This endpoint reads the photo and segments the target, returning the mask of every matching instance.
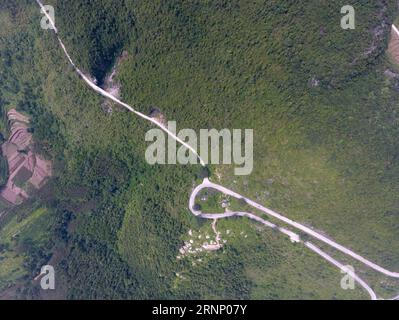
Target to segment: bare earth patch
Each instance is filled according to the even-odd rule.
[[[399,64],[399,35],[392,29],[391,33],[391,37],[388,48],[388,52],[389,54],[396,63]]]
[[[33,152],[33,142],[32,135],[28,130],[29,118],[19,113],[14,109],[10,109],[7,114],[10,127],[10,134],[9,138],[1,147],[2,154],[7,159],[9,170],[9,177],[6,185],[0,191],[0,199],[4,203],[12,205],[19,204],[29,197],[27,190],[31,187],[37,189],[41,188],[52,173],[52,165],[50,161],[46,160],[39,155]]]
[[[121,97],[120,92],[121,87],[119,83],[116,79],[117,74],[118,72],[118,68],[128,57],[128,53],[127,51],[123,51],[122,55],[118,58],[110,74],[105,77],[103,87],[104,90],[112,95],[118,99],[122,98]],[[107,100],[105,100],[102,106],[103,111],[107,113],[108,114],[112,114],[114,105],[111,101]]]

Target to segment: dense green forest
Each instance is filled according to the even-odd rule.
[[[53,1],[57,28],[74,61],[101,84],[124,49],[128,55],[117,68],[123,100],[147,114],[154,105],[170,120],[176,120],[180,128],[254,128],[255,169],[249,177],[235,177],[231,166],[210,167],[212,178],[294,219],[311,225],[387,268],[399,270],[399,255],[395,246],[399,239],[399,173],[398,78],[386,78],[384,70],[399,71],[385,56],[391,23],[397,10],[394,1],[354,1],[357,25],[355,30],[341,30],[340,9],[346,2],[338,0],[296,0],[140,1],[81,0]],[[344,299],[368,297],[360,290],[343,292],[339,285],[341,273],[312,253],[281,235],[243,219],[222,220],[217,226],[228,242],[221,250],[178,260],[179,249],[189,239],[188,230],[212,234],[210,223],[193,217],[187,208],[190,191],[203,173],[199,166],[149,166],[145,160],[145,133],[151,125],[115,105],[111,114],[102,110],[103,99],[88,88],[69,65],[52,31],[40,29],[41,14],[35,1],[7,1],[0,3],[0,105],[3,112],[12,106],[31,115],[33,134],[38,150],[54,161],[54,177],[34,198],[9,212],[0,221],[0,262],[6,266],[0,273],[0,291],[24,298],[55,297],[59,298],[116,299],[192,298],[259,299]],[[42,292],[33,280],[44,263],[55,264],[58,285],[54,293]],[[383,294],[389,294],[394,284],[387,281],[377,288]],[[16,230],[22,230],[19,237],[12,237]],[[367,274],[373,282],[376,276]]]
[[[7,183],[9,174],[8,165],[7,159],[3,156],[1,154],[0,159],[0,186],[4,186]]]

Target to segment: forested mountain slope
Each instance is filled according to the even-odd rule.
[[[53,1],[57,28],[71,55],[81,69],[101,84],[124,50],[128,53],[116,68],[122,99],[147,115],[155,105],[168,120],[176,120],[179,128],[254,128],[254,172],[248,177],[235,177],[231,166],[210,166],[212,178],[298,221],[308,224],[388,268],[399,270],[399,254],[396,249],[399,238],[398,77],[386,77],[385,71],[398,72],[385,53],[397,8],[395,1],[354,1],[357,22],[355,30],[342,30],[340,24],[342,1],[333,0],[205,1],[119,1],[117,6],[111,0]],[[48,186],[22,207],[13,208],[0,223],[1,262],[9,267],[0,273],[0,289],[4,296],[70,298],[222,298],[231,299],[254,298],[326,298],[366,298],[361,290],[343,291],[340,287],[341,274],[317,256],[291,243],[284,237],[243,219],[221,221],[218,227],[228,240],[223,249],[194,258],[176,259],[190,229],[201,234],[212,234],[210,223],[193,217],[187,208],[190,191],[201,175],[200,166],[149,166],[144,157],[147,144],[143,137],[152,126],[114,105],[112,113],[103,110],[104,101],[82,82],[68,63],[52,31],[40,29],[41,14],[35,1],[22,0],[17,3],[7,0],[0,3],[0,103],[3,115],[12,106],[31,115],[33,133],[38,149],[54,161],[54,175]],[[42,293],[34,279],[44,262],[55,265],[58,285],[56,291]],[[391,293],[396,284],[371,273],[366,275],[384,295]],[[13,239],[14,229],[20,229],[22,236]]]

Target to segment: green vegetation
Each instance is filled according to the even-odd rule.
[[[111,1],[101,1],[101,3],[87,0],[76,2],[58,0],[54,2],[57,12],[63,12],[62,19],[57,20],[57,27],[62,30],[66,40],[70,46],[68,48],[81,67],[95,77],[101,83],[105,75],[110,69],[125,44],[129,42],[130,36],[135,33],[135,29],[134,16],[130,1],[124,0],[120,1],[116,4]],[[70,28],[70,23],[74,24],[74,29]]]
[[[31,178],[32,174],[33,173],[29,170],[25,168],[22,168],[17,174],[14,178],[13,181],[15,184],[16,185],[20,187],[23,187],[26,182]]]
[[[123,49],[129,53],[117,72],[124,100],[146,114],[155,104],[167,120],[176,120],[179,128],[254,128],[255,169],[250,177],[235,177],[230,166],[211,167],[212,178],[235,190],[292,218],[323,230],[337,240],[389,268],[399,270],[398,233],[399,145],[397,119],[397,80],[384,77],[385,68],[395,69],[383,57],[395,6],[379,2],[354,1],[358,23],[355,31],[342,31],[339,24],[342,1],[205,1],[122,1],[119,8],[111,0],[70,2],[54,0],[57,27],[73,58],[86,73],[95,76],[100,83]],[[183,298],[363,298],[362,291],[346,292],[339,289],[340,272],[318,257],[281,235],[243,219],[222,220],[218,225],[220,231],[232,230],[232,235],[221,251],[205,253],[202,264],[192,265],[193,260],[176,258],[189,229],[211,233],[210,222],[194,218],[187,209],[188,197],[194,183],[206,174],[199,166],[149,166],[144,159],[145,133],[152,126],[115,105],[111,115],[101,110],[103,100],[86,86],[69,65],[52,32],[40,28],[40,13],[34,1],[8,1],[0,3],[0,84],[0,105],[3,111],[15,106],[31,116],[33,134],[38,150],[54,161],[55,176],[32,200],[8,212],[0,221],[0,233],[6,234],[1,261],[8,267],[0,274],[1,286],[22,283],[26,290],[19,293],[25,297],[41,297],[30,280],[49,259],[56,267],[60,285],[57,294],[65,298]],[[246,207],[235,200],[231,205],[235,208]],[[203,205],[214,207],[219,199]],[[175,277],[180,272],[186,280]]]
[[[22,277],[28,281],[33,279],[39,272],[41,266],[49,259],[48,251],[47,247],[51,246],[49,239],[51,232],[53,218],[45,208],[39,208],[31,212],[27,213],[22,210],[13,212],[13,217],[0,231],[0,258],[2,266],[0,274],[0,289],[3,289]]]
[[[5,185],[7,183],[9,174],[9,170],[8,165],[7,158],[6,158],[2,155],[0,155],[0,187]]]
[[[206,189],[204,190],[203,190],[198,194],[197,199],[196,205],[199,206],[202,212],[211,213],[220,213],[224,211],[223,204],[223,203],[228,204],[228,199],[224,195],[217,191],[212,189]]]

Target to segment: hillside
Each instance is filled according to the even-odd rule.
[[[233,166],[209,166],[214,180],[325,234],[390,269],[399,270],[399,253],[396,249],[399,238],[399,176],[398,77],[387,77],[386,70],[396,73],[397,67],[386,54],[391,33],[390,27],[398,9],[392,1],[352,2],[357,11],[357,27],[354,31],[341,30],[340,24],[342,0],[283,1],[279,0],[259,1],[121,1],[119,8],[108,0],[70,2],[53,0],[59,33],[80,68],[102,85],[107,75],[115,70],[122,100],[148,115],[155,108],[169,120],[176,120],[179,128],[250,128],[254,130],[254,172],[249,176],[234,176]],[[0,287],[4,294],[22,297],[46,297],[31,280],[37,275],[43,260],[55,265],[60,285],[50,297],[102,299],[204,298],[237,299],[345,299],[368,298],[362,290],[344,291],[340,288],[341,272],[302,247],[295,245],[281,235],[241,218],[220,221],[217,228],[226,244],[219,250],[177,259],[180,249],[195,236],[213,234],[211,223],[194,217],[187,208],[190,192],[202,175],[200,166],[148,165],[144,157],[146,147],[145,134],[152,126],[117,106],[112,106],[113,113],[104,109],[104,99],[90,90],[70,67],[52,31],[39,28],[41,16],[35,1],[3,1],[0,5],[0,55],[5,58],[0,60],[0,105],[3,111],[13,106],[30,115],[37,150],[53,160],[53,179],[31,201],[13,209],[6,220],[0,217],[0,235],[5,235],[7,250],[2,248],[11,266],[0,274],[6,285]],[[373,282],[382,296],[393,293],[398,284],[360,268],[362,274]],[[14,230],[20,229],[24,237],[13,239]]]

